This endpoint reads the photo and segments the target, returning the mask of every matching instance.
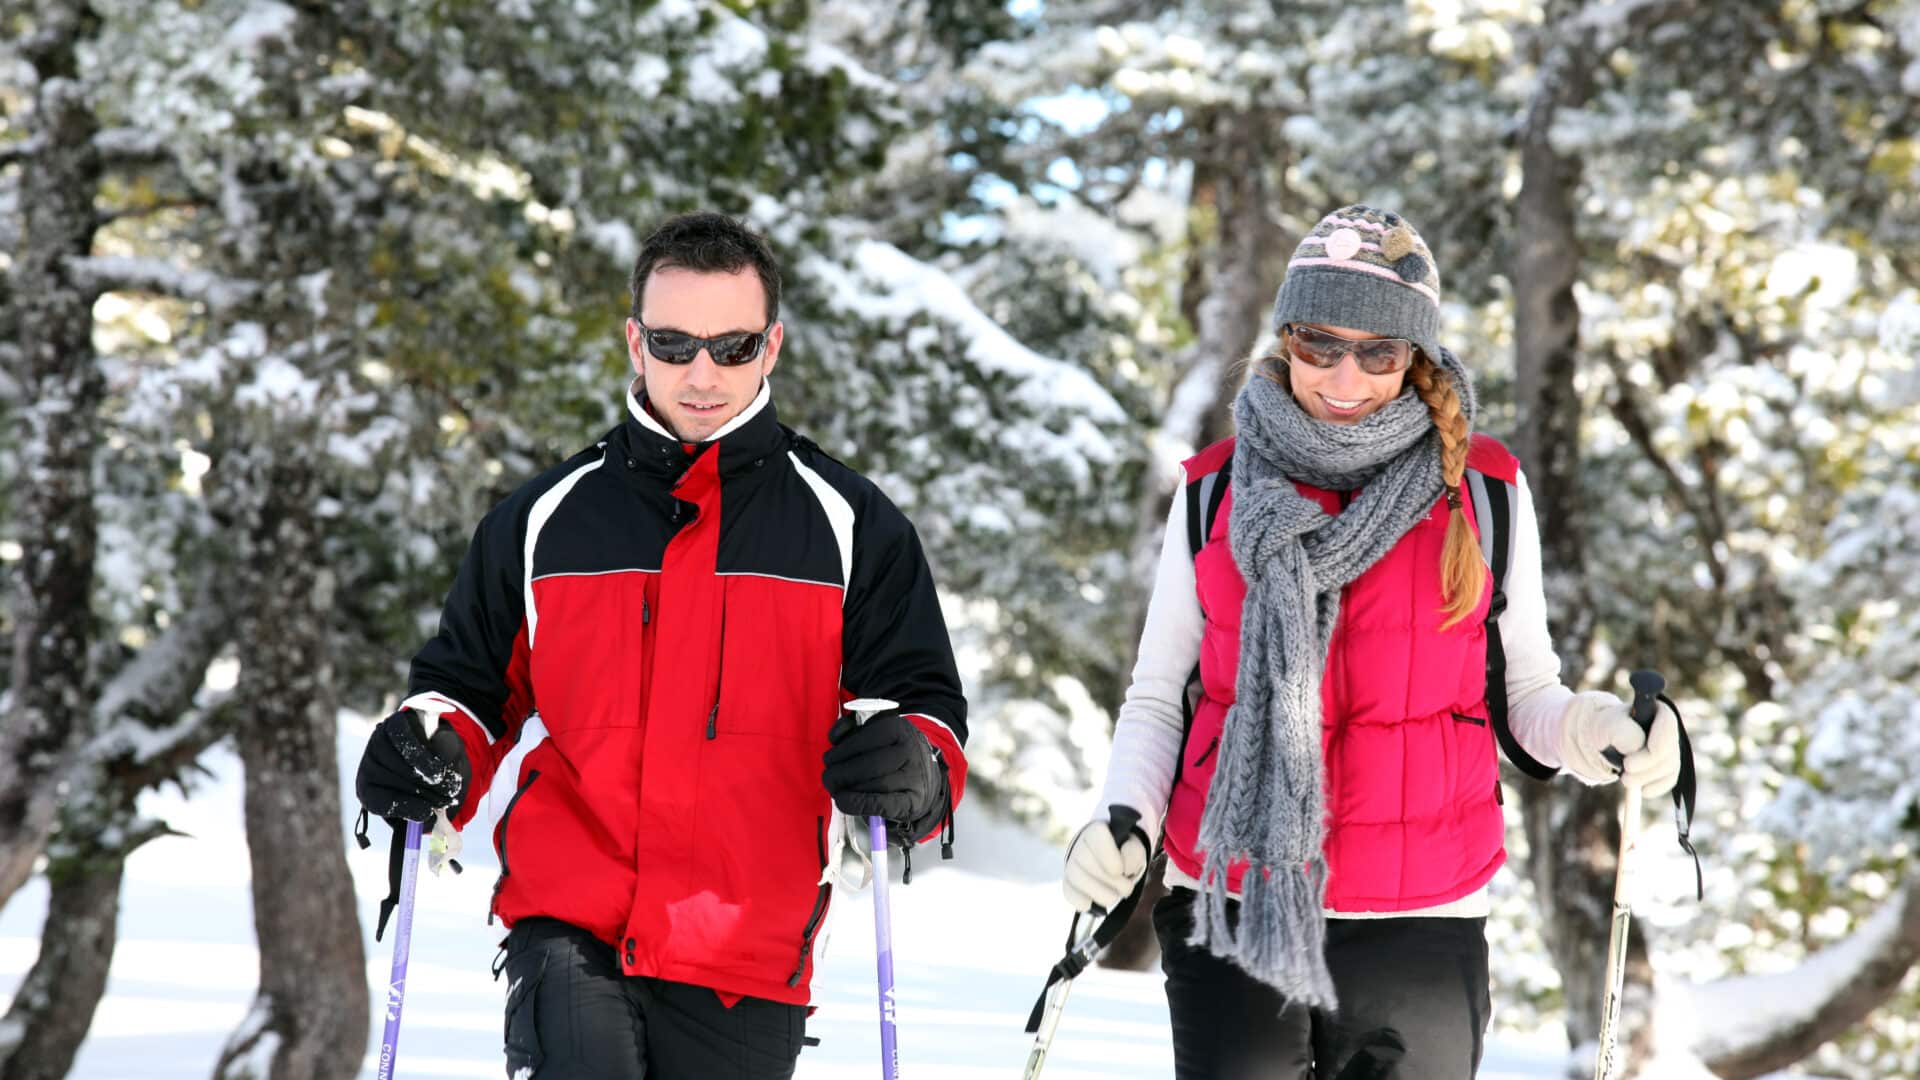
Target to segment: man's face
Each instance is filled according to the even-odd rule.
[[[754,401],[763,380],[775,367],[783,335],[783,325],[775,322],[759,355],[735,367],[716,364],[708,349],[702,347],[688,364],[668,364],[648,350],[641,324],[651,331],[672,331],[707,339],[735,333],[756,334],[766,329],[766,296],[757,274],[749,267],[733,273],[709,273],[668,266],[654,269],[645,283],[640,322],[628,319],[626,329],[630,358],[656,415],[675,436],[686,442],[705,441]]]

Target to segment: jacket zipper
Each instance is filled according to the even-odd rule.
[[[797,986],[805,968],[813,940],[818,931],[832,888],[831,880],[822,880],[818,887],[814,907],[804,927],[796,966],[788,980],[788,987]],[[817,816],[817,840],[821,877],[826,879],[828,856],[825,837],[826,831],[826,817]]]
[[[495,846],[499,859],[501,869],[494,886],[489,908],[488,925],[492,924],[496,916],[501,892],[509,875],[509,864],[506,845],[506,828],[511,815],[517,805],[541,774],[539,770],[531,770],[526,781],[516,792],[503,811],[495,829]]]
[[[715,698],[707,719],[705,737],[709,740],[717,739],[717,718],[721,689],[724,685],[724,654],[726,615],[726,607],[723,591],[720,621],[719,646],[719,659],[717,667]]]
[[[949,767],[943,756],[936,751],[936,758],[941,768],[943,784],[946,790],[946,808],[941,839],[941,860],[952,860],[955,833],[954,820],[954,808]]]

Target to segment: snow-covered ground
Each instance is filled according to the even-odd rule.
[[[251,1000],[257,975],[238,760],[225,750],[209,756],[214,776],[188,800],[172,793],[152,796],[146,808],[191,836],[156,839],[128,862],[119,938],[106,994],[72,1074],[78,1080],[203,1079]],[[914,884],[892,890],[899,977],[902,1072],[925,1080],[970,1080],[1018,1075],[1031,1042],[1021,1029],[1045,971],[1061,946],[1069,917],[1057,888],[1058,855],[1046,842],[965,806],[957,821],[958,859],[942,866],[931,850],[916,861]],[[487,975],[502,930],[486,925],[485,913],[495,865],[483,839],[467,848],[462,876],[421,877],[399,1056],[399,1077],[500,1077],[503,986]],[[1158,975],[1095,970],[1078,980],[1045,1072],[1049,1080],[1115,1080],[1170,1076],[1173,1062]],[[830,957],[815,984],[817,1009],[808,1029],[822,1044],[801,1054],[801,1080],[867,1075],[878,1069],[872,901],[863,893],[836,903]],[[0,913],[0,986],[15,986],[33,962],[46,903],[46,883],[38,878]],[[349,849],[368,948],[368,983],[383,993],[391,960],[391,946],[370,940],[379,901],[385,894],[386,836],[378,823],[372,850]],[[1554,1076],[1565,1056],[1548,1035],[1536,1043],[1495,1039],[1480,1077],[1493,1080]],[[368,731],[364,721],[342,715],[343,791]],[[378,1053],[378,1012],[369,1045]],[[488,836],[482,821],[469,834]]]

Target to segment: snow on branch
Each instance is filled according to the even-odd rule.
[[[0,145],[0,168],[16,162],[29,158],[39,153],[45,144],[44,138],[37,136],[15,141]]]
[[[1609,48],[1631,34],[1643,31],[1653,25],[1670,21],[1691,14],[1698,5],[1696,0],[1611,0],[1582,10],[1559,23],[1557,29],[1572,34],[1593,34],[1599,46]]]
[[[140,129],[123,127],[102,130],[94,135],[92,144],[104,163],[110,167],[165,161],[169,156],[167,141],[158,134]]]
[[[1907,973],[1920,958],[1920,875],[1915,875],[1851,936],[1817,953],[1789,971],[1724,979],[1692,988],[1694,1015],[1715,1018],[1696,1035],[1694,1051],[1714,1073],[1726,1080],[1748,1080],[1790,1066],[1861,1021],[1896,991]]]
[[[180,267],[161,259],[117,256],[95,256],[71,259],[68,265],[77,276],[102,292],[148,292],[203,303],[214,309],[232,308],[248,301],[259,291],[258,283],[227,278],[204,271]]]
[[[202,582],[188,611],[109,680],[94,707],[94,728],[98,733],[84,757],[97,762],[124,756],[135,762],[136,782],[149,784],[179,770],[215,739],[217,734],[199,713],[189,711],[211,663],[228,639],[229,609],[217,597],[210,578]]]

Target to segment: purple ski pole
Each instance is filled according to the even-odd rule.
[[[884,1080],[898,1080],[897,1024],[889,891],[888,840],[885,819],[870,815],[868,822],[873,877],[882,1068]],[[856,723],[863,724],[874,714],[897,708],[897,703],[882,699],[860,699],[848,703],[845,708],[856,716]]]
[[[410,820],[407,824],[398,907],[398,916],[392,968],[386,1000],[386,1019],[376,1076],[377,1080],[391,1080],[395,1075],[398,1040],[408,967],[408,957],[423,825]]]

